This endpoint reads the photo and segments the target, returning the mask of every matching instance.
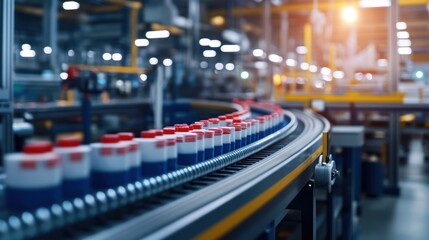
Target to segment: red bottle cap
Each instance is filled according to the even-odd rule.
[[[81,145],[81,140],[77,137],[73,136],[69,136],[67,137],[63,137],[58,139],[57,144],[60,147],[75,147]]]
[[[23,151],[24,153],[29,154],[38,154],[51,152],[53,149],[53,145],[51,142],[45,141],[36,141],[38,142],[33,142],[28,144],[24,146]]]
[[[122,132],[117,134],[119,138],[120,141],[129,141],[133,140],[134,136],[134,134],[130,132]]]
[[[106,134],[102,136],[100,140],[101,143],[118,143],[119,141],[119,136],[115,134]]]

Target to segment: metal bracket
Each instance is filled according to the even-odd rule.
[[[334,160],[332,160],[332,155],[328,154],[328,133],[324,131],[323,136],[323,148],[322,146],[323,151],[319,158],[318,162],[315,167],[314,180],[315,178],[315,187],[318,189],[324,189],[329,191],[327,192],[331,192],[333,184],[335,183],[336,176],[338,176],[340,172],[336,169],[336,165]]]

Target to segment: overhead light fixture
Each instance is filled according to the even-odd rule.
[[[318,69],[316,65],[310,65],[309,67],[309,71],[313,73],[317,72]]]
[[[397,30],[406,30],[407,28],[407,24],[404,22],[397,22],[396,25]]]
[[[255,68],[260,69],[266,69],[267,67],[267,62],[263,61],[256,61],[254,64]]]
[[[228,63],[225,65],[225,69],[229,71],[230,71],[234,70],[235,66],[233,63]]]
[[[147,80],[147,75],[145,74],[140,74],[140,80],[144,82]]]
[[[240,50],[240,46],[238,45],[222,45],[221,47],[221,51],[224,52],[239,52]]]
[[[62,80],[66,80],[68,78],[68,74],[66,72],[62,72],[61,74],[60,72],[60,77]]]
[[[397,43],[398,47],[410,47],[411,45],[411,40],[407,39],[399,39]]]
[[[296,67],[297,65],[297,61],[293,59],[287,59],[286,61],[286,65],[290,67]]]
[[[240,75],[241,78],[245,80],[249,78],[250,76],[249,72],[245,71],[242,71]]]
[[[70,49],[69,51],[68,49],[68,55],[69,57],[73,57],[75,54],[74,50]]]
[[[167,58],[163,60],[163,65],[166,66],[171,66],[173,63],[172,59]]]
[[[104,53],[102,56],[103,60],[108,61],[112,59],[112,55],[109,53]]]
[[[31,45],[26,43],[24,45],[23,43],[21,47],[22,49],[23,50],[30,50],[31,49]]]
[[[144,47],[149,45],[149,40],[147,39],[136,39],[135,41],[135,45],[138,47]]]
[[[342,15],[343,20],[348,23],[352,23],[356,22],[358,16],[357,15],[357,11],[355,7],[351,6],[347,6],[343,8],[341,13]]]
[[[74,1],[65,1],[62,6],[64,10],[75,10],[79,9],[80,5],[78,2]]]
[[[331,69],[330,69],[326,67],[322,67],[320,71],[321,74],[324,75],[330,75],[331,73]]]
[[[283,61],[283,58],[280,56],[276,54],[269,54],[268,59],[270,61],[274,63],[279,63]]]
[[[200,64],[200,68],[205,69],[208,67],[208,62],[204,61],[201,61]]]
[[[215,57],[216,55],[216,51],[212,50],[207,50],[203,51],[203,56],[207,58]]]
[[[49,55],[50,54],[52,53],[52,48],[48,46],[46,46],[46,48],[45,46],[43,50],[44,52],[44,53]]]
[[[211,41],[209,40],[211,39],[206,38],[202,38],[199,40],[199,44],[202,46],[209,46]]]
[[[252,56],[258,57],[262,57],[264,55],[264,51],[261,49],[254,49],[252,53],[254,55]]]
[[[221,46],[221,42],[218,40],[210,40],[209,46],[212,48],[217,48]]]
[[[119,53],[116,53],[112,54],[112,60],[115,61],[121,61],[122,59],[122,55]]]
[[[150,31],[146,32],[146,38],[151,39],[157,39],[164,38],[168,38],[170,35],[169,31],[165,30],[158,30],[156,31]]]
[[[377,62],[377,66],[381,68],[384,68],[388,66],[388,62],[387,59],[378,59]]]
[[[34,50],[30,49],[25,49],[27,50],[21,50],[20,52],[20,56],[26,58],[30,58],[35,57],[36,53]]]
[[[306,54],[308,50],[307,51],[307,47],[303,46],[299,46],[296,48],[296,52],[299,54]]]
[[[222,16],[215,16],[211,18],[210,21],[211,24],[217,26],[221,26],[225,24],[225,18]]]
[[[360,0],[360,7],[363,8],[369,8],[386,7],[390,7],[391,3],[390,0]]]
[[[408,39],[410,35],[409,34],[407,31],[401,31],[397,32],[397,37],[400,39]]]
[[[149,63],[152,65],[154,65],[158,64],[158,59],[154,57],[153,57],[149,59]]]
[[[399,47],[398,50],[398,54],[403,55],[408,55],[412,54],[412,49],[409,47]]]
[[[344,78],[345,75],[343,71],[334,71],[333,73],[333,77],[337,79],[341,79]]]
[[[222,63],[216,63],[215,65],[215,69],[219,71],[223,70],[224,66]]]
[[[308,70],[309,68],[309,64],[306,62],[304,62],[300,64],[300,68],[303,70]]]

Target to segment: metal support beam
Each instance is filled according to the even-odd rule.
[[[13,53],[14,21],[14,0],[5,0],[0,2],[0,19],[1,17],[0,26],[0,45],[1,43],[0,54],[1,59],[0,64],[0,145],[2,157],[6,153],[12,152],[14,149],[14,140],[12,124],[13,120],[13,110],[12,106],[13,102],[13,86],[12,82],[13,64]]]
[[[271,13],[271,3],[269,0],[265,0],[264,3],[263,25],[264,27],[265,51],[267,55],[267,56],[272,53],[272,44]],[[268,56],[266,59],[268,68],[267,71],[265,82],[265,98],[273,100],[273,83],[272,79],[273,75],[273,67],[272,63],[268,60]]]
[[[157,68],[154,95],[155,98],[153,110],[154,112],[154,127],[157,129],[162,129],[163,124],[163,82],[165,75],[165,70],[166,70],[160,63]]]
[[[52,49],[52,53],[48,57],[48,63],[47,61],[48,66],[52,71],[55,76],[59,76],[58,53],[58,0],[48,0],[43,2],[43,13],[44,11],[43,18],[43,38],[44,46],[48,46]]]

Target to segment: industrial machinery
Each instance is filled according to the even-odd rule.
[[[330,130],[330,123],[319,115],[309,112],[278,110],[285,122],[276,129],[271,127],[271,133],[256,141],[251,141],[242,147],[196,164],[182,167],[177,170],[113,188],[94,191],[90,194],[33,210],[19,212],[7,210],[2,212],[0,224],[0,239],[17,239],[37,237],[43,239],[74,238],[100,239],[175,238],[187,239],[228,238],[243,239],[274,235],[277,226],[292,208],[301,210],[302,239],[315,239],[316,233],[314,182],[312,179],[317,161],[322,153],[322,133]],[[273,113],[270,104],[238,102],[230,106],[252,118]],[[227,104],[204,102],[206,107],[227,106]],[[325,178],[318,186],[330,187]],[[332,167],[327,171],[335,172],[331,163],[324,164]],[[335,174],[329,174],[328,179],[332,181]],[[323,158],[328,159],[325,150]],[[246,114],[246,107],[251,110]]]

